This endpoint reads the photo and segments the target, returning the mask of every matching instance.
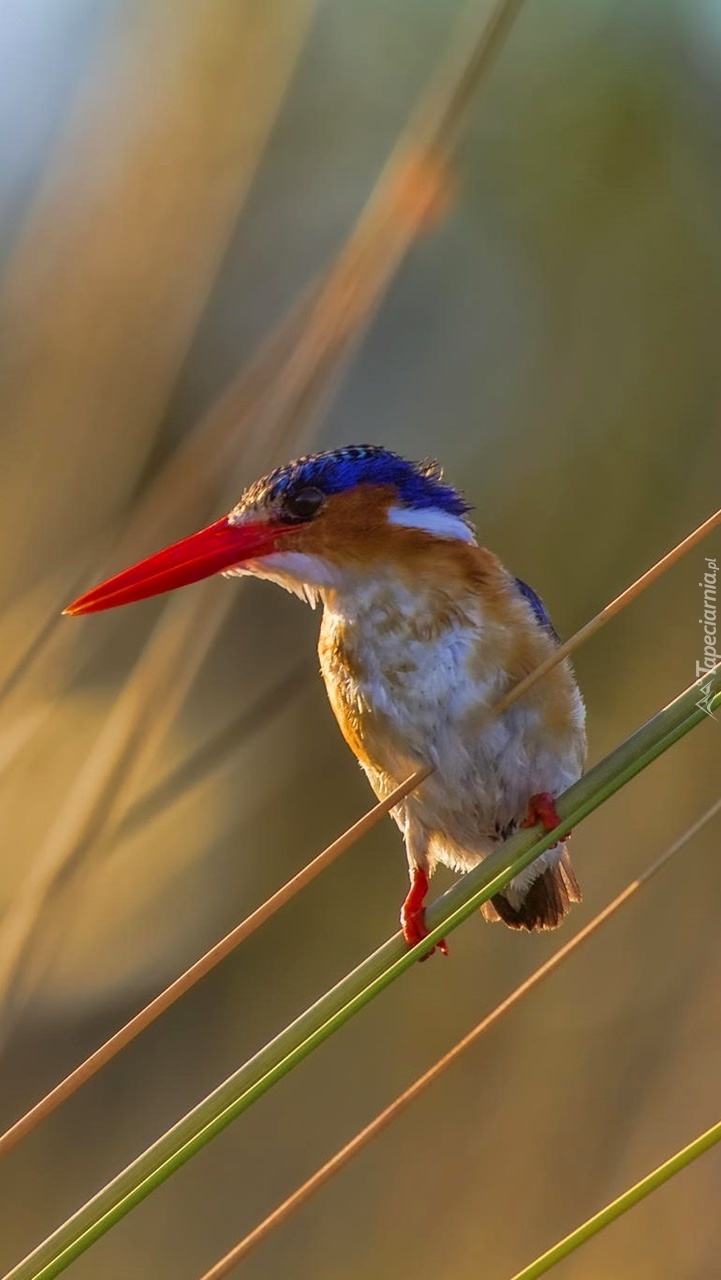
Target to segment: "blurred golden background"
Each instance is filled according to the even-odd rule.
[[[313,283],[341,249],[454,29],[460,2],[254,0],[7,0],[0,23],[0,815],[0,1128],[10,1123],[155,992],[369,806],[371,794],[336,730],[316,668],[316,616],[266,584],[213,581],[174,598],[87,620],[55,619],[81,586],[223,512],[248,479],[305,448],[370,440],[415,457],[437,455],[474,503],[481,539],[542,594],[562,635],[569,633],[717,506],[721,437],[721,162],[721,7],[716,0],[529,0],[471,111],[449,182],[446,215],[416,240],[333,396],[320,387],[316,414],[283,427],[273,364],[303,335]],[[721,891],[718,825],[701,836],[617,921],[488,1038],[244,1265],[248,1277],[450,1280],[506,1276],[718,1117],[721,1025],[716,913]],[[0,1164],[0,1267],[6,1268],[283,1025],[395,930],[407,876],[401,840],[387,821],[296,900]],[[452,936],[450,960],[417,966],[75,1264],[73,1277],[191,1280],[557,946],[558,936],[522,937],[477,919]],[[576,665],[587,702],[593,762],[696,677],[704,557],[721,554],[713,536],[579,654]],[[584,824],[572,842],[585,897],[562,936],[566,938],[718,795],[721,728],[709,720]],[[708,1280],[718,1272],[721,1154],[713,1152],[561,1268],[568,1280]]]

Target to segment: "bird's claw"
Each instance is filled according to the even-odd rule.
[[[423,869],[415,867],[411,873],[411,886],[401,909],[400,920],[404,938],[409,948],[413,948],[424,940],[428,935],[425,919],[424,901],[428,886],[428,877]],[[444,955],[448,955],[448,947],[445,939],[441,939],[419,959],[426,960],[437,949]]]
[[[543,826],[546,832],[550,832],[560,825],[562,820],[557,811],[554,796],[549,792],[541,792],[533,795],[529,798],[527,815],[521,824],[521,828],[529,828],[535,826],[539,821]]]

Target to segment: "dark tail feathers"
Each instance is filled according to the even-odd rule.
[[[523,890],[516,890],[512,884],[483,905],[482,910],[485,918],[490,921],[502,920],[510,928],[532,931],[556,929],[573,904],[581,901],[581,891],[570,863],[569,855],[565,849],[560,860],[555,866],[547,868]]]

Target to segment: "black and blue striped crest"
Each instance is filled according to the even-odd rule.
[[[409,508],[435,507],[457,516],[464,516],[471,507],[452,486],[444,483],[441,468],[434,461],[412,462],[380,446],[356,445],[307,455],[275,470],[250,486],[243,496],[242,506],[260,506],[308,487],[318,488],[327,495],[337,494],[361,485],[393,485],[397,489],[400,501]]]

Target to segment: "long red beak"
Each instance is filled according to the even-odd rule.
[[[258,522],[233,525],[226,516],[206,528],[162,550],[105,581],[77,599],[64,610],[64,614],[77,615],[100,611],[134,602],[198,581],[223,570],[264,556],[276,549],[279,539],[299,526]]]

